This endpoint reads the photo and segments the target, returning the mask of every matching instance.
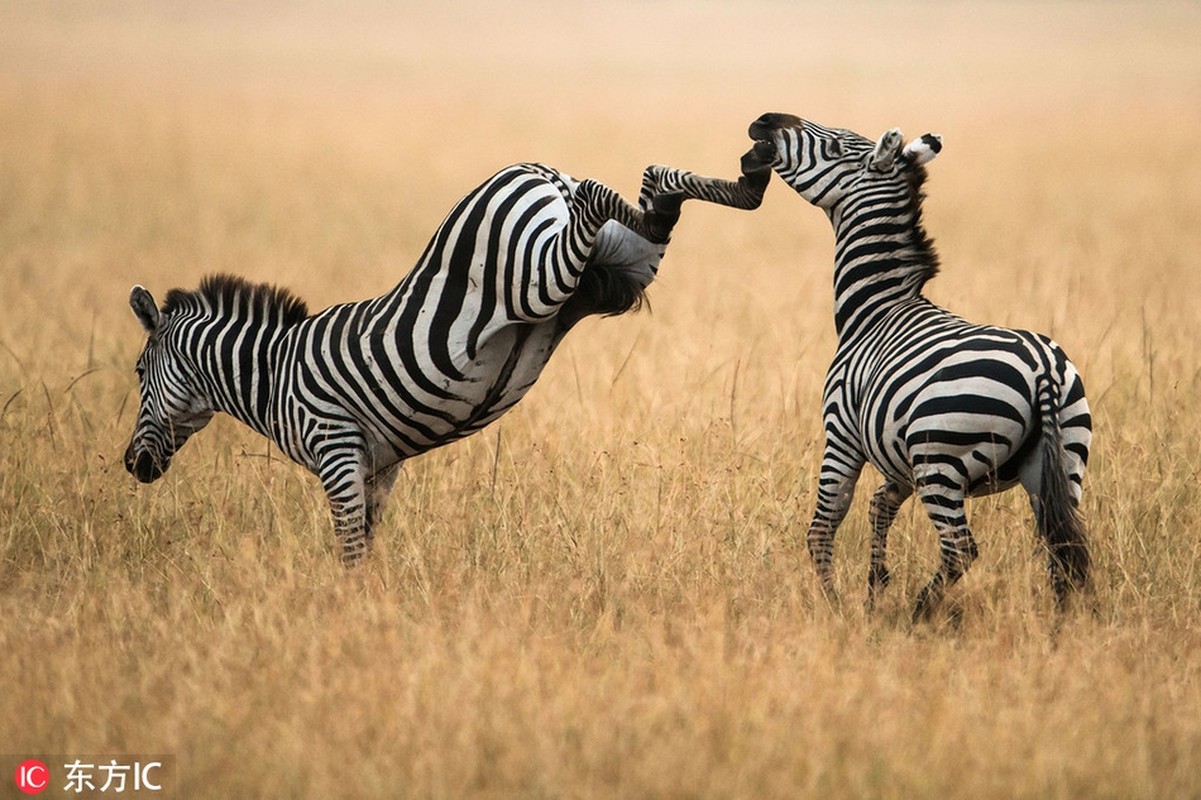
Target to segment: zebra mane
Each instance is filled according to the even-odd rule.
[[[914,247],[916,251],[915,263],[922,265],[918,287],[919,293],[929,280],[936,276],[939,271],[940,261],[932,239],[926,231],[922,223],[922,205],[926,195],[922,189],[928,173],[922,164],[912,164],[903,171],[909,184],[910,202],[909,208],[913,215]]]
[[[252,283],[241,277],[227,274],[213,274],[203,278],[197,290],[170,289],[160,312],[166,316],[179,308],[195,306],[199,302],[211,308],[221,306],[234,309],[239,303],[253,309],[261,309],[274,315],[281,325],[289,327],[306,319],[309,313],[306,302],[287,289],[264,283]]]

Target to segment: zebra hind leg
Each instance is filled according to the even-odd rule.
[[[679,217],[681,203],[687,199],[696,199],[742,209],[755,209],[760,205],[771,175],[775,152],[774,144],[757,141],[750,151],[743,155],[740,166],[743,175],[735,181],[706,177],[682,170],[653,164],[644,171],[638,206],[631,206],[618,193],[592,178],[581,182],[575,192],[576,209],[582,213],[581,221],[593,238],[604,223],[612,219],[653,243],[666,244]]]
[[[740,167],[742,175],[736,182],[703,176],[684,170],[660,165],[651,165],[644,171],[638,206],[645,212],[658,211],[670,213],[670,209],[661,205],[661,196],[673,204],[678,215],[678,204],[687,199],[696,199],[725,206],[748,210],[758,208],[770,179],[775,152],[774,145],[768,142],[756,142],[752,149],[742,156]]]
[[[583,248],[576,251],[586,255],[590,251],[597,235],[606,222],[613,220],[654,244],[664,244],[669,240],[671,232],[679,216],[679,208],[683,198],[673,193],[663,192],[655,194],[646,208],[635,208],[613,189],[594,179],[585,179],[577,186],[573,200],[574,222],[572,236]]]
[[[923,483],[918,491],[927,513],[939,533],[941,564],[931,581],[920,591],[913,611],[913,622],[928,620],[940,604],[947,590],[959,580],[978,556],[978,548],[968,525],[964,507],[965,492],[962,486],[934,478]]]
[[[654,279],[673,227],[679,216],[680,197],[663,194],[654,196],[654,210],[636,208],[612,189],[593,179],[586,179],[577,185],[571,199],[569,226],[558,235],[550,257],[554,263],[544,268],[555,274],[576,276],[578,282],[559,308],[557,321],[560,332],[564,334],[583,318],[592,314],[617,315],[640,308],[645,289]]]
[[[869,516],[872,528],[871,557],[868,576],[868,591],[866,608],[869,614],[874,610],[877,595],[888,584],[890,577],[886,564],[887,541],[888,533],[900,507],[911,494],[911,490],[907,487],[886,480],[877,490],[872,497],[869,509]]]

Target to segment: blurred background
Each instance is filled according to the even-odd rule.
[[[943,246],[951,277],[934,285],[940,299],[989,303],[982,311],[1004,323],[1031,301],[997,274],[998,264],[1039,264],[1064,282],[1064,248],[1097,248],[1097,232],[1123,226],[1152,197],[1179,198],[1170,226],[1196,213],[1197,183],[1183,166],[1200,120],[1196,4],[938,3],[875,4],[635,2],[607,4],[356,3],[337,9],[314,3],[13,3],[0,10],[1,224],[6,296],[12,312],[71,304],[73,351],[96,329],[116,336],[127,283],[143,282],[159,294],[219,269],[291,285],[316,307],[381,293],[405,273],[451,203],[505,163],[536,159],[634,194],[642,166],[659,161],[713,174],[735,174],[747,123],[766,110],[782,110],[873,136],[889,127],[942,133],[947,149],[931,174],[930,228]],[[698,291],[708,317],[738,293],[746,303],[781,303],[764,311],[822,316],[829,297],[799,302],[796,272],[823,275],[830,238],[821,218],[776,187],[763,213],[748,217],[691,207],[656,296],[666,313],[685,289]],[[1132,268],[1144,266],[1166,231],[1127,231]],[[8,347],[35,362],[15,312],[0,330]],[[1048,214],[1069,214],[1071,225],[1042,240]],[[1108,317],[1129,294],[1104,292],[1098,315]],[[1144,284],[1150,318],[1163,300]],[[968,282],[983,279],[994,290],[983,294]],[[1061,296],[1065,283],[1051,283],[1046,294]]]
[[[314,3],[12,3],[0,10],[0,256],[7,313],[0,325],[9,371],[19,364],[66,381],[105,358],[126,364],[140,344],[123,301],[129,284],[141,281],[160,297],[172,286],[192,287],[205,272],[228,271],[293,287],[315,308],[382,293],[405,274],[452,202],[504,164],[536,159],[634,195],[642,166],[657,161],[716,175],[735,175],[748,122],[767,110],[785,111],[873,136],[890,127],[943,134],[947,149],[932,170],[927,220],[947,263],[946,277],[930,287],[936,300],[994,322],[1046,328],[1083,314],[1096,319],[1081,338],[1094,341],[1123,313],[1166,323],[1182,294],[1197,297],[1197,271],[1174,270],[1171,282],[1153,279],[1197,249],[1198,184],[1191,153],[1201,120],[1201,77],[1193,34],[1201,30],[1196,4],[981,3],[951,4],[620,2],[596,7],[573,3],[353,3],[337,9]],[[776,183],[763,210],[752,216],[690,206],[652,300],[657,314],[596,329],[623,342],[688,340],[707,365],[763,357],[762,369],[777,372],[816,336],[828,352],[830,234],[824,220]],[[1066,291],[1113,277],[1115,281],[1080,303]],[[1150,202],[1162,202],[1162,213],[1133,223]],[[660,369],[660,356],[635,361]],[[50,316],[55,326],[26,325]]]

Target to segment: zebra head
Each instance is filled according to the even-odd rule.
[[[751,124],[748,133],[753,140],[770,142],[777,150],[772,169],[809,202],[826,210],[833,209],[853,189],[905,179],[914,169],[933,159],[942,148],[941,137],[928,133],[905,145],[901,130],[894,128],[885,132],[876,143],[850,130],[825,127],[789,114],[767,113]]]
[[[214,414],[211,404],[206,400],[193,370],[181,347],[183,336],[169,309],[161,314],[151,294],[142,286],[136,284],[131,291],[130,305],[148,335],[148,341],[136,364],[140,385],[140,404],[134,433],[124,456],[126,469],[141,482],[148,483],[158,479],[167,469],[173,456],[192,434],[204,427]]]

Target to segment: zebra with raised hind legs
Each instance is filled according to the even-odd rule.
[[[142,285],[131,289],[130,304],[149,337],[135,367],[140,380],[140,408],[124,464],[141,483],[159,479],[180,447],[218,412],[227,413],[274,441],[279,450],[317,475],[327,494],[344,563],[356,562],[368,550],[382,510],[404,460],[477,432],[512,407],[529,391],[565,334],[586,315],[617,315],[637,308],[656,273],[684,199],[698,199],[744,209],[757,208],[770,175],[769,148],[761,144],[742,157],[742,177],[731,182],[655,165],[645,170],[638,208],[596,180],[579,181],[539,163],[506,167],[458,202],[437,230],[414,269],[389,293],[374,299],[334,306],[310,317],[306,304],[285,290],[225,275],[207,277],[196,291],[170,290],[161,309]]]
[[[970,323],[925,299],[922,287],[938,272],[939,260],[921,221],[925,165],[941,151],[941,138],[928,133],[906,144],[899,129],[888,130],[876,143],[848,130],[828,128],[787,114],[764,114],[748,128],[751,139],[774,146],[773,169],[794,191],[827,213],[835,231],[834,314],[838,345],[826,378],[822,403],[826,438],[815,510],[806,539],[824,591],[833,595],[833,538],[849,507],[860,471],[869,460],[884,477],[869,506],[872,535],[867,604],[869,612],[889,577],[885,556],[888,532],[901,504],[916,491],[939,535],[941,564],[931,581],[918,593],[913,619],[927,618],[979,554],[964,511],[965,497],[1001,491],[1020,483],[1030,496],[1039,535],[1047,550],[1049,575],[1059,609],[1089,580],[1090,554],[1078,509],[1091,438],[1091,418],[1080,375],[1059,345],[1040,333]]]

